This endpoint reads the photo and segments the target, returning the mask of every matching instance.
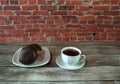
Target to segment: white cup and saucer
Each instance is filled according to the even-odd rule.
[[[62,48],[61,52],[61,56],[60,54],[56,59],[56,64],[60,67],[67,70],[74,70],[82,68],[85,64],[85,60],[86,56],[85,55],[81,55],[81,50],[80,49],[75,47],[69,46],[70,47],[66,47]]]

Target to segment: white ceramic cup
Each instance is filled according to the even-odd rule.
[[[68,65],[74,65],[79,62],[82,57],[83,56],[85,60],[85,55],[81,55],[81,50],[75,47],[65,47],[63,48],[62,48],[61,52],[61,56],[64,63]],[[63,53],[67,50],[74,50],[78,52],[78,54],[74,56],[70,56],[70,55]]]

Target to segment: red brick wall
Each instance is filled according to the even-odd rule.
[[[120,0],[0,0],[0,42],[11,42],[18,41],[16,42],[29,41],[120,41]]]

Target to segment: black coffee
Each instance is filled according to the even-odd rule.
[[[64,50],[63,53],[70,56],[74,56],[79,55],[79,52],[77,50],[71,49],[66,49],[68,50]]]

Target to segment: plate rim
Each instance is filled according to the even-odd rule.
[[[68,68],[63,66],[59,64],[57,60],[58,60],[59,56],[60,57],[62,56],[61,55],[57,56],[56,60],[56,64],[61,68],[67,70],[76,70],[81,68],[85,65],[85,61],[79,66],[75,68]],[[72,67],[71,65],[70,67]],[[73,67],[74,67],[74,66],[73,65]]]
[[[19,55],[15,55],[19,52],[17,51],[23,48],[18,48],[14,54],[12,58],[12,63],[17,66],[22,67],[28,67],[26,68],[32,67],[30,68],[35,67],[37,67],[42,66],[46,64],[50,61],[50,53],[48,48],[43,46],[42,45],[42,49],[44,49],[46,53],[47,50],[49,55],[47,55],[47,61],[44,62],[40,64],[30,65],[25,65],[21,63],[21,64],[16,63],[19,61],[15,62],[15,57]]]

